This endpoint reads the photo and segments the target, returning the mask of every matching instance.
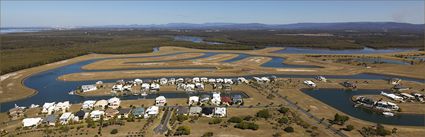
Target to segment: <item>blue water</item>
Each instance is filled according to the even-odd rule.
[[[83,66],[103,59],[93,59],[91,60],[83,61],[53,69],[38,73],[26,78],[23,82],[24,85],[39,92],[33,96],[28,98],[1,104],[1,112],[4,112],[14,107],[14,103],[20,106],[28,106],[32,104],[37,104],[41,105],[45,102],[50,102],[69,101],[72,103],[79,103],[88,99],[105,99],[110,98],[110,96],[90,97],[84,97],[66,94],[70,91],[74,90],[78,87],[85,84],[92,84],[99,80],[79,81],[63,81],[56,79],[60,76],[73,73],[87,72],[110,71],[112,70],[84,70],[80,68]],[[424,79],[411,78],[407,77],[395,76],[378,74],[362,73],[363,74],[349,75],[323,75],[329,79],[368,79],[372,80],[381,79],[389,79],[393,77],[397,77],[407,81],[412,81],[422,83],[424,83]],[[308,66],[290,65],[282,63],[285,59],[276,57],[272,57],[272,60],[266,63],[262,64],[262,66],[277,68],[286,67],[318,67],[316,66]],[[314,78],[316,75],[300,75],[278,74],[273,74],[278,77],[289,78]],[[169,98],[178,98],[187,97],[187,94],[183,93],[172,94],[167,92],[161,93],[160,91],[160,95],[164,95]],[[179,60],[189,60],[207,57],[221,53],[210,52],[197,57],[181,59]],[[251,57],[253,55],[241,54],[234,59],[230,59],[222,62],[231,62],[243,59],[247,57]],[[401,115],[399,121],[395,121],[395,123],[399,122],[403,125],[416,125],[409,123],[403,123],[404,119],[408,120],[412,117]],[[153,68],[156,69],[214,69],[212,68],[193,68],[188,67],[184,68]],[[123,96],[119,98],[124,100],[129,99],[138,99],[138,96]],[[135,56],[131,57],[118,57],[121,58],[137,58],[158,57],[156,56]],[[114,71],[125,70],[139,70],[150,69],[148,68],[131,68],[129,69],[119,69]],[[117,81],[119,79],[103,79],[102,82],[108,83]],[[184,53],[170,53],[172,54],[157,55],[160,56],[172,56]],[[331,100],[350,99],[348,98],[342,98],[338,97],[334,99],[331,95]],[[246,78],[252,78],[253,75],[247,75]],[[271,76],[269,75],[254,75],[256,76]],[[151,95],[146,98],[151,98],[155,95]],[[155,78],[144,78],[147,79],[157,79]],[[343,105],[346,107],[351,107],[351,105],[349,106]],[[202,78],[202,75],[197,76]],[[357,93],[364,93],[355,91]]]
[[[208,42],[203,40],[203,38],[194,36],[175,36],[174,39],[176,41],[186,41],[196,43],[205,43],[209,45],[218,45],[223,44],[225,43],[215,42]]]
[[[43,28],[12,28],[14,29],[10,28],[0,28],[0,34],[15,33],[31,32],[37,32],[46,30],[50,30],[51,29]]]
[[[366,48],[360,49],[340,50],[332,50],[328,49],[308,48],[303,48],[289,47],[285,47],[285,49],[279,50],[272,53],[292,54],[367,54],[386,53],[391,53],[409,51],[415,51],[418,49],[403,49],[399,48],[389,49],[378,49]]]
[[[359,95],[379,95],[382,90],[376,89],[359,89],[355,91],[346,91],[339,89],[317,89],[313,90],[309,89],[302,89],[302,92],[325,103],[326,104],[335,108],[353,117],[368,121],[375,123],[397,125],[420,126],[424,126],[425,120],[425,114],[400,114],[393,117],[385,117],[381,114],[376,113],[372,111],[361,108],[356,108],[352,106],[354,105],[351,100],[352,96]]]

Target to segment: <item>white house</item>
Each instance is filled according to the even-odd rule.
[[[120,105],[120,99],[116,97],[112,97],[114,98],[110,98],[108,101],[108,107],[115,109],[117,109]]]
[[[192,80],[193,83],[199,83],[200,82],[200,78],[198,77],[194,77]]]
[[[158,96],[155,100],[155,105],[158,106],[164,106],[166,103],[166,98],[163,96]]]
[[[189,106],[190,105],[196,104],[195,105],[199,102],[199,97],[197,96],[190,96],[188,102]]]
[[[141,86],[141,91],[149,91],[150,87],[150,84],[146,83],[143,83]]]
[[[71,107],[71,103],[70,105],[69,101],[64,101],[66,102],[58,102],[55,107],[55,111],[59,111],[66,112]]]
[[[168,81],[169,86],[170,85],[174,85],[176,83],[176,79],[174,78],[170,78]]]
[[[93,109],[96,102],[95,100],[87,100],[85,101],[84,101],[82,105],[82,109]]]
[[[398,96],[394,94],[388,93],[384,93],[386,92],[381,91],[381,95],[382,95],[389,98],[393,100],[399,101],[403,101],[403,97]]]
[[[139,79],[135,79],[134,82],[138,85],[142,84],[143,82],[143,80]]]
[[[91,112],[90,115],[91,119],[95,121],[100,120],[103,115],[104,117],[105,112],[103,111],[97,110],[95,110]]]
[[[164,85],[168,83],[168,79],[166,78],[161,78],[160,81],[160,85]]]
[[[233,83],[232,79],[226,78],[224,80],[225,85],[226,84],[233,84]]]
[[[52,103],[44,103],[42,111],[42,113],[52,114],[53,110],[54,111],[56,103],[54,102],[50,102]]]
[[[248,84],[249,82],[246,78],[242,77],[239,77],[238,80],[239,83],[243,83]]]
[[[225,117],[226,115],[226,108],[224,107],[215,107],[214,112],[214,116],[219,117]]]
[[[185,91],[194,91],[195,89],[195,84],[186,84]]]
[[[150,88],[151,91],[159,91],[160,89],[160,85],[156,83],[151,83]]]
[[[151,116],[156,116],[159,112],[159,107],[157,106],[151,106],[147,108],[146,113],[144,117],[147,118]]]
[[[105,107],[108,105],[108,101],[106,100],[100,100],[96,102],[94,106],[95,108],[102,109],[102,110],[106,108]]]
[[[271,82],[269,81],[271,80],[267,77],[261,77],[261,81],[265,83]]]
[[[216,81],[216,83],[223,83],[224,81],[225,80],[221,78],[217,78]]]
[[[97,86],[95,85],[82,85],[81,88],[82,93],[83,92],[87,92],[97,90]]]
[[[204,83],[208,82],[208,78],[204,77],[202,77],[201,76],[200,81]]]
[[[133,85],[131,84],[127,84],[123,86],[123,91],[132,91],[132,89]]]
[[[41,118],[26,118],[22,120],[23,127],[31,127],[38,126],[40,123],[41,125],[41,123],[43,119]]]
[[[305,80],[304,83],[305,84],[311,87],[316,87],[316,84],[310,80]]]
[[[383,111],[395,111],[399,110],[399,108],[395,103],[384,101],[379,101],[377,102],[376,103],[376,108]]]
[[[123,91],[124,89],[122,84],[115,84],[114,86],[113,84],[112,90],[115,91]]]
[[[74,115],[70,112],[66,112],[68,113],[64,113],[60,116],[59,120],[62,125],[67,124],[68,124],[68,122],[73,119],[74,119]]]
[[[211,103],[215,105],[219,106],[221,102],[221,98],[220,93],[213,93],[213,96],[211,100]]]
[[[205,89],[205,87],[203,83],[195,83],[195,87],[197,90],[201,90],[201,91]]]
[[[320,81],[327,82],[327,79],[323,76],[317,76],[316,79]]]
[[[216,83],[216,79],[212,78],[211,78],[207,80],[209,81],[207,82],[212,83]]]

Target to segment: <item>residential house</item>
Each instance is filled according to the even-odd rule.
[[[97,110],[98,109],[104,110],[107,105],[108,105],[108,101],[106,100],[100,100],[96,102],[94,106]]]
[[[210,107],[203,107],[201,112],[202,114],[202,116],[208,117],[212,117],[213,115],[214,108]]]
[[[195,89],[198,91],[203,91],[205,88],[204,84],[202,83],[195,83]]]
[[[143,83],[141,86],[141,91],[149,91],[150,89],[150,84],[146,83]]]
[[[137,107],[132,110],[132,115],[137,118],[142,118],[143,117],[145,113],[145,109],[142,107]]]
[[[399,110],[399,108],[395,103],[384,101],[379,101],[375,104],[376,106],[375,107],[380,110],[385,111],[395,111]]]
[[[139,79],[136,79],[134,80],[135,84],[140,85],[143,83],[143,80]]]
[[[226,110],[228,110],[224,107],[215,107],[214,112],[214,116],[219,117],[226,117],[226,113],[227,115]]]
[[[72,105],[68,102],[70,101],[67,101],[63,102],[58,102],[55,106],[55,111],[61,111],[63,113],[67,111],[68,111],[71,106]]]
[[[119,111],[115,109],[108,109],[105,111],[105,115],[104,119],[107,120],[112,119],[116,116],[117,116],[118,113],[119,115]]]
[[[316,87],[316,85],[313,81],[309,80],[305,80],[304,83],[305,84],[309,86],[310,87]]]
[[[189,111],[189,108],[187,107],[182,106],[178,106],[176,109],[176,114],[179,115],[188,115]]]
[[[26,118],[22,120],[23,127],[35,127],[41,124],[43,119],[39,117],[37,118]]]
[[[24,116],[24,108],[20,107],[16,107],[9,110],[9,115],[13,121],[14,120],[18,119],[23,116]]]
[[[71,121],[74,117],[74,116],[71,112],[68,112],[64,113],[60,116],[59,121],[62,125],[70,123],[68,122]]]
[[[213,98],[212,96],[211,102],[214,106],[215,105],[219,106],[221,103],[221,98],[220,93],[215,92],[214,94],[213,92]]]
[[[81,88],[81,92],[87,92],[97,90],[97,86],[95,85],[82,85]]]
[[[87,100],[85,101],[84,101],[82,105],[82,109],[84,109],[88,110],[93,109],[96,102],[95,100]]]
[[[166,104],[166,98],[163,96],[158,96],[155,100],[155,105],[158,106],[165,106]]]
[[[118,119],[119,118],[128,118],[131,113],[131,109],[129,108],[123,108],[119,109]]]
[[[94,121],[100,120],[105,114],[105,112],[100,110],[95,110],[90,113],[90,118]]]
[[[170,78],[168,81],[169,86],[170,85],[172,85],[176,84],[176,79],[174,78]]]
[[[150,91],[159,91],[160,89],[160,85],[156,83],[151,83],[150,87]]]
[[[221,78],[217,78],[216,81],[216,83],[223,83],[224,81],[225,80]]]
[[[189,111],[189,115],[194,116],[201,114],[202,110],[202,108],[198,106],[193,106],[191,107],[190,107]]]
[[[186,84],[185,91],[194,91],[195,89],[195,84]]]
[[[50,102],[52,103],[44,103],[42,110],[42,113],[52,114],[54,111],[56,103],[54,102]]]
[[[144,117],[147,118],[152,117],[150,116],[155,116],[159,114],[159,107],[157,106],[151,106],[147,108],[146,112]]]
[[[221,98],[221,102],[223,105],[227,105],[228,106],[232,104],[232,101],[230,97],[228,96],[222,96]]]
[[[57,121],[57,116],[55,115],[48,115],[43,119],[42,123],[45,125],[51,126],[55,126]]]
[[[194,105],[195,104],[196,105],[199,101],[199,97],[197,96],[190,96],[188,102],[189,105]]]
[[[239,84],[246,83],[244,84],[249,84],[249,82],[246,78],[242,77],[240,77],[237,79]]]
[[[243,103],[243,99],[241,95],[233,95],[232,98],[232,104],[237,105],[239,105]]]
[[[404,101],[404,98],[391,93],[386,93],[382,91],[381,90],[381,95],[382,95],[393,100],[398,101]]]
[[[166,78],[161,78],[159,83],[161,84],[159,85],[166,85],[168,83],[168,79]]]
[[[200,98],[199,102],[202,103],[208,103],[210,100],[210,95],[206,94],[204,94],[200,96]]]
[[[389,83],[393,85],[399,85],[401,81],[401,79],[399,78],[391,78],[390,80],[389,78]]]
[[[114,86],[113,84],[112,90],[115,91],[119,91],[120,92],[124,90],[123,85],[121,84],[115,84]]]
[[[76,117],[80,120],[86,119],[88,117],[89,113],[87,113],[83,110],[79,110],[81,111],[77,111],[75,114],[75,118]]]
[[[108,100],[108,107],[115,109],[116,109],[120,106],[120,102],[121,102],[119,98],[115,97],[111,98]]]
[[[224,80],[225,85],[226,84],[233,84],[233,83],[232,79],[226,78]]]
[[[213,78],[209,78],[211,79],[208,79],[208,83],[216,83],[216,79]]]
[[[208,82],[208,78],[204,77],[200,78],[200,81],[203,83],[207,83]]]

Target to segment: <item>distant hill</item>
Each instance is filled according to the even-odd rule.
[[[272,24],[250,23],[206,23],[202,24],[182,23],[174,23],[155,25],[157,24],[147,25],[140,25],[136,24],[132,25],[118,25],[98,26],[93,27],[95,28],[139,28],[162,29],[228,29],[251,30],[274,29],[311,30],[358,30],[381,31],[401,30],[406,31],[424,31],[424,24],[411,24],[407,23],[387,22],[344,22],[340,23],[306,23],[284,24]]]

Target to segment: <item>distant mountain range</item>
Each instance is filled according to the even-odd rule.
[[[391,30],[399,30],[412,31],[410,30],[419,31],[424,31],[424,24],[396,23],[398,22],[344,22],[342,23],[305,23],[283,24],[272,24],[250,23],[206,23],[202,24],[182,23],[173,23],[157,25],[156,24],[148,25],[140,25],[136,24],[130,25],[111,25],[101,26],[87,27],[90,28],[139,28],[162,29],[230,29],[249,30],[253,30],[276,29],[276,30],[280,29],[303,30],[378,30],[382,31]]]

